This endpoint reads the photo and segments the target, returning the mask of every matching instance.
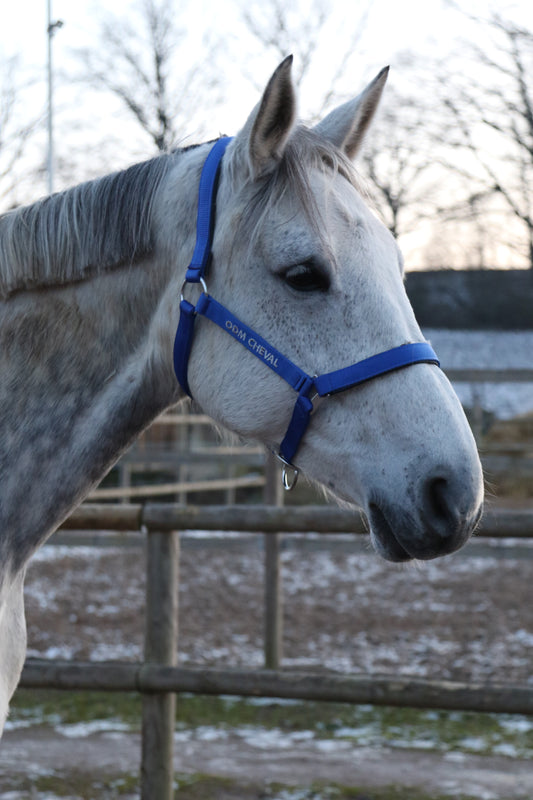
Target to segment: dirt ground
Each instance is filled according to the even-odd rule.
[[[533,606],[531,599],[533,546],[523,542],[477,543],[451,557],[424,564],[405,566],[387,564],[372,553],[366,539],[305,537],[297,545],[289,538],[283,551],[284,621],[284,666],[311,669],[318,666],[344,671],[406,674],[446,679],[527,683],[533,681]],[[203,773],[254,780],[263,786],[272,781],[306,786],[314,780],[336,781],[369,789],[392,784],[405,786],[405,800],[410,800],[409,786],[458,798],[467,795],[484,800],[533,799],[533,764],[520,759],[356,746],[348,742],[336,742],[334,748],[308,741],[253,746],[230,736],[212,741],[192,738],[175,745],[175,766],[178,772]],[[45,547],[29,568],[26,593],[29,655],[51,658],[138,659],[142,657],[144,591],[144,553],[142,547]],[[263,555],[260,537],[205,538],[191,535],[182,537],[180,568],[179,658],[183,664],[260,666],[263,661]],[[36,728],[8,731],[0,750],[0,770],[32,763],[36,770],[75,764],[77,769],[106,772],[107,765],[136,772],[139,762],[139,738],[134,734],[95,731],[81,740],[43,733]],[[249,794],[234,795],[251,799],[273,796],[251,788]],[[0,793],[1,800],[17,800],[27,795]]]
[[[303,741],[289,747],[271,742],[268,748],[246,746],[231,735],[221,741],[210,742],[200,740],[175,747],[174,767],[178,774],[199,773],[233,779],[224,786],[226,800],[262,800],[276,796],[281,800],[321,800],[317,790],[304,794],[305,787],[322,783],[363,787],[365,794],[355,796],[353,800],[373,800],[373,791],[393,786],[402,787],[403,793],[393,795],[401,800],[411,800],[411,792],[423,790],[427,798],[447,796],[453,798],[472,797],[478,800],[529,800],[533,795],[533,773],[531,763],[520,760],[450,753],[444,755],[414,751],[398,751],[377,747],[357,747],[347,742],[336,742],[334,748],[318,749],[315,744]],[[135,773],[138,769],[140,754],[140,736],[97,733],[81,740],[70,739],[37,730],[19,731],[8,736],[0,754],[0,768],[9,761],[13,766],[10,773],[26,771],[28,762],[36,772],[50,771],[51,764],[56,772],[67,774],[75,764],[78,771],[100,775],[103,786],[109,786],[117,773]],[[267,787],[275,784],[303,787],[297,795],[272,794]],[[1,793],[0,777],[0,799],[22,800],[22,796]],[[205,800],[220,800],[220,785],[215,795],[205,796]],[[137,794],[119,795],[124,800],[138,798]],[[106,798],[116,795],[104,793]]]

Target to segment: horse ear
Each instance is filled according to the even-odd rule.
[[[291,74],[293,56],[291,55],[282,62],[273,74],[264,92],[262,99],[250,116],[238,139],[246,145],[250,168],[254,180],[273,170],[281,158],[286,143],[294,126],[296,114],[296,99]]]
[[[379,103],[384,86],[388,77],[389,67],[385,67],[359,96],[335,109],[314,127],[317,132],[344,152],[350,159],[354,158],[359,150]]]

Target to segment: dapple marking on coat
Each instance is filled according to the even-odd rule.
[[[0,730],[21,672],[26,648],[22,582],[28,560],[152,420],[182,397],[173,369],[172,348],[179,312],[180,287],[194,248],[198,178],[211,144],[176,151],[111,176],[85,184],[0,217]],[[311,130],[297,123],[290,57],[276,69],[259,103],[224,155],[219,186],[210,291],[225,305],[310,374],[326,372],[422,337],[403,287],[401,258],[395,240],[364,203],[352,164],[378,104],[387,75],[386,69],[354,100],[339,107]],[[479,458],[464,413],[445,375],[435,366],[420,363],[334,397],[317,410],[298,455],[298,467],[340,500],[361,506],[367,514],[372,541],[379,554],[392,561],[433,558],[460,548],[479,520],[483,489]],[[198,322],[189,368],[189,382],[198,406],[221,426],[270,446],[278,443],[287,426],[294,400],[292,389],[248,352],[203,320]]]

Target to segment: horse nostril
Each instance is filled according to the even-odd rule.
[[[428,479],[425,487],[426,493],[426,501],[430,512],[435,522],[439,523],[452,524],[456,522],[457,518],[457,510],[453,501],[453,495],[452,488],[446,478],[440,477]]]
[[[463,545],[471,534],[479,513],[473,508],[473,500],[469,485],[464,475],[456,474],[451,474],[445,477],[441,471],[440,475],[427,479],[425,483],[423,504],[425,510],[428,535],[435,545],[438,541],[447,552],[453,552]]]
[[[444,478],[431,478],[426,485],[426,496],[431,510],[436,518],[448,521],[453,514],[450,506],[448,492],[448,481]]]

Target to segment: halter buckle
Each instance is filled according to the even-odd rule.
[[[284,491],[291,491],[295,486],[297,482],[299,474],[299,469],[289,462],[284,459],[279,453],[274,453],[282,465],[282,483]]]

